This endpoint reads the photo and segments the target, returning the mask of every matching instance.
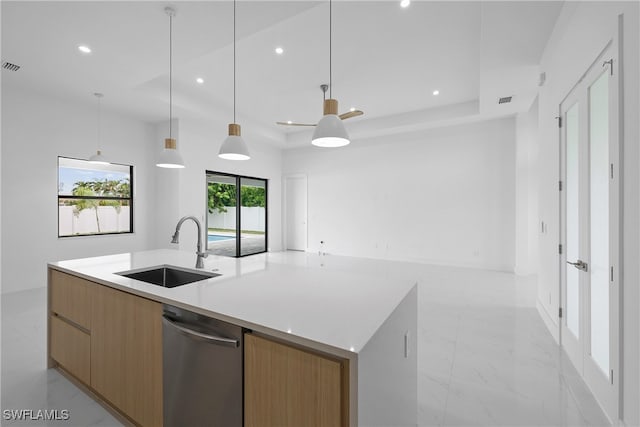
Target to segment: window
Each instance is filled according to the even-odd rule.
[[[218,255],[237,257],[266,252],[267,248],[267,179],[254,178],[207,171],[206,175],[207,189],[207,248],[209,252]]]
[[[99,165],[83,160],[62,157],[58,157],[58,237],[86,235],[133,233],[133,197],[132,184],[133,166],[116,164]]]

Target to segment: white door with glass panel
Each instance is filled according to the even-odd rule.
[[[619,290],[619,245],[618,102],[617,51],[611,43],[589,69],[560,106],[561,134],[561,250],[562,314],[560,332],[562,346],[609,418],[614,422],[618,420]]]

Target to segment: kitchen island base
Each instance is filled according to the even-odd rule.
[[[159,250],[49,263],[48,365],[61,371],[127,425],[163,426],[163,362],[162,305],[167,304],[240,327],[245,331],[243,394],[244,425],[283,426],[316,425],[346,426],[374,425],[415,426],[417,421],[417,283],[407,278],[394,278],[380,272],[377,265],[369,260],[335,257],[319,259],[308,254],[272,253],[257,255],[246,261],[211,257],[205,261],[205,269],[220,271],[221,276],[170,289],[120,276],[116,272],[167,264],[189,269],[192,262],[192,254],[169,250]]]

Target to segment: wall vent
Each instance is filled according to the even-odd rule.
[[[7,70],[10,71],[17,71],[21,68],[19,65],[4,61],[3,60],[2,67],[2,68]]]
[[[499,98],[498,103],[499,104],[510,103],[512,99],[512,96],[507,96],[509,97],[503,97]]]

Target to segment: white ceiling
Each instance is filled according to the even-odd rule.
[[[408,9],[399,8],[399,1],[336,1],[333,6],[333,97],[339,100],[341,112],[352,106],[365,111],[365,116],[345,121],[354,138],[456,121],[513,114],[528,109],[537,92],[539,60],[562,6],[562,2],[544,1],[457,2],[413,1]],[[169,19],[163,10],[168,3],[151,1],[2,2],[2,60],[22,65],[18,72],[3,71],[3,84],[23,86],[64,98],[95,105],[94,91],[105,93],[102,106],[152,122],[168,119],[168,55]],[[237,3],[237,117],[245,133],[249,125],[280,147],[297,146],[308,138],[309,129],[279,127],[273,122],[290,120],[315,123],[322,114],[322,93],[318,86],[329,81],[328,1],[243,1]],[[233,98],[233,7],[230,1],[179,1],[172,4],[177,12],[173,27],[174,51],[174,116],[217,117],[231,123]],[[81,55],[76,47],[84,42],[93,48],[91,55]],[[514,95],[513,103],[497,106],[498,97]],[[274,54],[275,46],[282,46],[286,52],[280,56]],[[205,84],[197,85],[196,77],[205,78]],[[431,95],[438,88],[440,96]]]

